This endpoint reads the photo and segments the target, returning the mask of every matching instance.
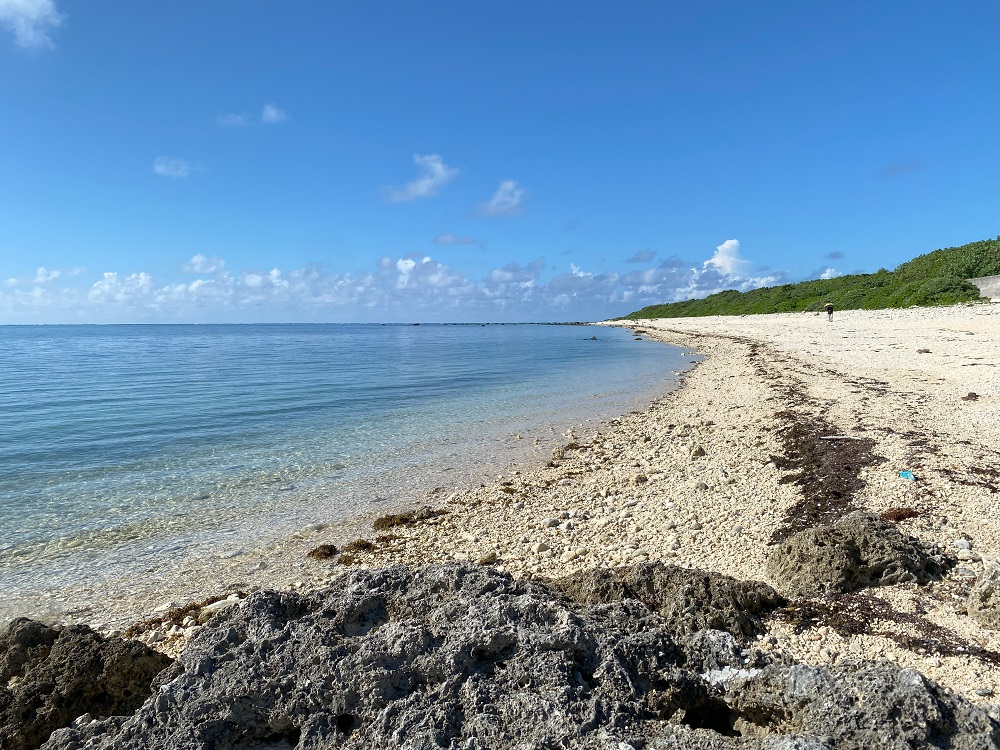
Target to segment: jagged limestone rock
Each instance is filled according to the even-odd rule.
[[[808,597],[847,592],[870,586],[887,585],[907,581],[925,582],[943,571],[948,564],[933,547],[901,533],[895,525],[869,512],[855,511],[832,523],[804,530],[788,537],[773,547],[769,555],[768,569],[779,590],[789,596]]]
[[[726,701],[739,716],[734,727],[748,738],[780,734],[806,734],[828,739],[829,746],[838,750],[910,750],[914,748],[949,748],[953,750],[994,750],[1000,746],[1000,727],[981,710],[962,700],[957,699],[913,669],[902,669],[887,663],[862,662],[827,668],[800,665],[765,668],[750,678],[735,678],[727,686]]]
[[[151,693],[151,682],[172,660],[140,643],[104,637],[83,625],[55,628],[24,618],[17,618],[0,635],[0,746],[6,750],[26,750],[36,748],[47,739],[52,731],[68,725],[83,714],[104,717],[135,712]]]
[[[992,562],[986,564],[982,573],[977,579],[969,595],[967,602],[968,614],[979,623],[982,627],[994,630],[1000,630],[1000,566]]]
[[[723,630],[745,639],[763,631],[756,615],[766,613],[783,604],[784,599],[768,585],[753,581],[742,581],[717,573],[683,568],[656,561],[611,569],[593,569],[580,572],[552,581],[551,585],[575,601],[586,604],[608,603],[630,598],[639,600],[662,615],[675,635],[680,636],[706,629]]]
[[[775,665],[728,633],[702,630],[678,643],[671,634],[680,628],[632,597],[610,604],[580,605],[537,582],[516,581],[490,567],[455,565],[349,571],[336,578],[328,589],[308,595],[260,591],[219,615],[197,633],[177,662],[157,678],[157,692],[132,717],[80,722],[52,734],[44,750],[190,750],[289,750],[404,748],[411,750],[519,750],[527,748],[737,750],[822,750],[885,747],[993,747],[1000,730],[984,712],[903,670],[885,664],[863,679],[848,672]],[[844,727],[831,726],[830,716],[845,716]]]

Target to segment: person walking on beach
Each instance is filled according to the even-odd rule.
[[[824,308],[828,316],[828,322],[832,322],[833,317],[834,305],[830,302],[825,302]]]

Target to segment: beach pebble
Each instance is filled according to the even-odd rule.
[[[700,491],[704,491],[708,489],[708,485],[704,482],[700,481],[695,484],[695,489]]]
[[[541,523],[543,528],[554,528],[559,526],[560,522],[557,518],[544,518]]]
[[[531,547],[532,552],[537,553],[547,552],[551,549],[549,545],[544,542],[540,542],[535,544]]]
[[[486,553],[476,560],[476,563],[480,565],[491,565],[498,562],[499,558],[497,554],[491,551]]]
[[[161,604],[155,607],[153,611],[158,613],[165,612],[178,607],[182,605],[174,601],[168,601]]]
[[[572,520],[568,520],[559,525],[559,528],[564,531],[569,531],[574,529],[575,525]]]
[[[698,457],[702,457],[706,455],[706,452],[703,446],[697,444],[691,451],[691,457],[695,458]]]
[[[586,555],[587,551],[587,548],[578,547],[565,551],[560,557],[560,562],[570,562]]]
[[[967,539],[963,538],[958,538],[953,543],[955,548],[959,550],[971,550],[972,546],[971,541]]]

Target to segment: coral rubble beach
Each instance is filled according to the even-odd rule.
[[[274,549],[219,565],[233,582],[217,604],[176,610],[148,598],[117,607],[140,623],[125,634],[180,660],[156,681],[159,694],[129,720],[81,721],[54,735],[48,747],[183,747],[163,740],[215,720],[199,690],[247,690],[254,679],[283,685],[257,714],[244,705],[246,745],[234,735],[219,747],[311,747],[309,737],[329,737],[323,747],[431,746],[450,737],[454,747],[542,747],[562,733],[573,747],[931,747],[997,747],[1000,710],[1000,407],[1000,305],[966,305],[947,308],[836,312],[833,322],[814,314],[623,321],[640,338],[660,339],[704,357],[678,389],[588,435],[568,434],[544,466],[522,467],[481,488],[432,492],[424,510],[306,530]],[[397,670],[404,686],[367,676],[335,696],[332,714],[303,719],[280,693],[291,689],[322,703],[314,685],[356,679],[323,669],[304,645],[326,622],[334,634],[320,646],[364,672],[386,650],[384,670]],[[241,654],[274,661],[277,674],[234,673]],[[535,739],[510,721],[530,722],[555,710]],[[431,672],[450,685],[455,689],[428,693]],[[644,641],[655,636],[677,644],[673,651]],[[637,659],[633,672],[613,664],[618,657]],[[494,676],[509,667],[516,691]],[[313,660],[296,676],[295,653]],[[536,686],[537,716],[523,702]],[[573,655],[560,667],[548,647]]]

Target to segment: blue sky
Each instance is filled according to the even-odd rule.
[[[807,3],[782,0],[677,2],[344,3],[260,0],[148,3],[66,0],[0,0],[0,323],[591,320],[620,315],[651,303],[895,265],[923,252],[998,235],[998,12],[995,0]]]

